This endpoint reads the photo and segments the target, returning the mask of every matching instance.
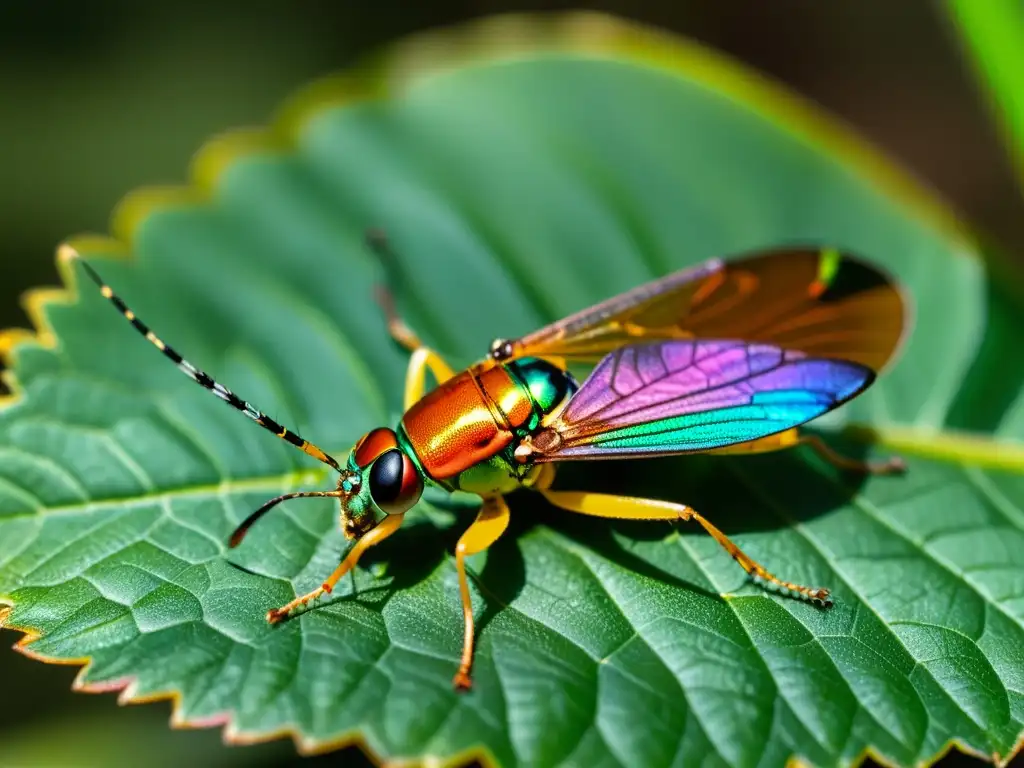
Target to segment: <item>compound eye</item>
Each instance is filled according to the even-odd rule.
[[[371,497],[376,505],[387,514],[402,514],[409,510],[420,498],[423,488],[422,478],[411,460],[398,448],[387,450],[376,459],[370,471],[369,481]]]
[[[392,429],[382,427],[373,430],[365,435],[356,445],[353,449],[353,455],[356,465],[360,468],[365,468],[386,451],[390,449],[397,449],[398,445],[397,436]]]

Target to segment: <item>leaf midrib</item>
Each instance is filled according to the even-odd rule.
[[[220,493],[243,492],[302,482],[311,484],[322,483],[331,472],[314,467],[306,469],[295,469],[280,473],[246,478],[224,478],[220,482],[164,488],[155,488],[149,493],[99,499],[85,499],[80,503],[46,506],[40,500],[40,509],[35,512],[17,512],[0,515],[0,521],[29,517],[71,513],[117,504],[141,503],[168,497],[177,498]],[[978,476],[984,466],[973,460],[969,466],[958,463],[956,455],[944,456],[944,461],[962,466],[972,485],[988,498],[1011,523],[1024,525],[1024,513],[1020,513],[1021,519],[1016,521],[1011,514],[1015,507],[1007,511],[1005,497],[987,484],[982,484]],[[906,454],[915,455],[912,446],[907,446],[903,441],[919,438],[925,451],[925,441],[932,445],[945,442],[954,444],[965,437],[962,433],[942,431],[935,433],[899,429],[896,435]],[[1024,450],[1024,446],[1016,440],[993,439],[971,439],[971,447],[982,446],[991,450],[993,457],[1005,458],[1005,451],[1015,452]],[[7,446],[7,450],[15,450],[32,459],[52,464],[48,457]],[[887,444],[887,430],[868,427],[883,445]],[[1024,474],[1024,454],[1022,454],[1020,469],[1013,474]],[[9,480],[0,477],[0,482],[14,486]],[[862,425],[849,425],[854,429],[861,429]],[[1009,470],[1004,463],[999,468]],[[53,466],[65,473],[62,467]]]

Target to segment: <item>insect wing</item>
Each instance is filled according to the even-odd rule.
[[[890,277],[866,262],[832,251],[792,249],[761,253],[728,262],[715,259],[646,284],[573,315],[512,342],[512,357],[534,356],[596,362],[616,348],[648,340],[703,338],[734,339],[771,344],[817,357],[831,357],[858,362],[878,372],[893,355],[904,332],[905,309],[901,293]]]
[[[725,261],[713,259],[691,268],[678,271],[582,310],[513,342],[513,357],[534,356],[549,356],[596,362],[613,349],[635,342],[640,338],[667,338],[692,336],[681,324],[689,313],[693,297],[709,279],[721,274],[725,268]]]
[[[872,369],[854,362],[812,357],[772,345],[738,341],[686,340],[627,346],[607,355],[597,366],[562,412],[531,441],[535,461],[593,458],[637,457],[705,451],[762,438],[798,426],[832,409],[859,393],[875,379]]]

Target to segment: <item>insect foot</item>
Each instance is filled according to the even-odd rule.
[[[904,474],[909,470],[906,461],[901,457],[897,456],[893,456],[886,461],[879,464],[876,474],[891,475],[900,475]]]
[[[467,691],[471,689],[472,683],[470,675],[466,672],[459,670],[453,678],[453,685],[456,690],[461,691]]]
[[[833,604],[830,598],[830,591],[826,588],[812,588],[808,590],[807,596],[813,601],[819,603],[824,607],[831,607]]]

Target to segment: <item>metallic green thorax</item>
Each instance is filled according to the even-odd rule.
[[[544,361],[534,358],[524,358],[505,367],[527,388],[536,408],[545,415],[551,414],[556,408],[563,404],[566,398],[578,390],[578,384],[572,375]]]

